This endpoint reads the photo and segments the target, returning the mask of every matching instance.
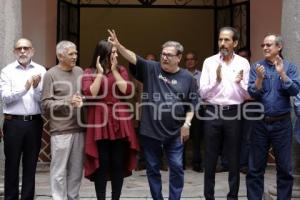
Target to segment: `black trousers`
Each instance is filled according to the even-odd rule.
[[[215,119],[208,119],[204,121],[205,147],[205,160],[204,165],[205,169],[204,184],[204,195],[207,200],[214,200],[215,174],[216,167],[219,154],[223,147],[225,155],[228,160],[229,176],[229,192],[227,195],[227,199],[238,199],[239,183],[240,179],[239,174],[239,161],[240,157],[239,150],[240,152],[241,131],[240,133],[241,125],[241,120],[235,119],[229,119],[229,117],[233,117],[237,115],[239,111],[235,108],[236,109],[222,110],[222,117],[219,112],[214,115]],[[206,113],[209,112],[216,113],[214,108],[208,107],[204,116],[208,117],[213,115]]]
[[[192,120],[192,124],[190,130],[191,137],[193,146],[192,148],[193,156],[192,162],[193,166],[197,166],[201,168],[202,168],[202,164],[201,147],[201,143],[203,136],[203,121],[200,119],[198,118],[203,117],[204,111],[201,107],[200,110],[198,112],[198,116],[195,115]]]
[[[36,167],[41,145],[41,141],[43,126],[42,117],[29,121],[25,121],[16,119],[5,120],[3,125],[4,141],[5,167],[5,183],[4,192],[5,200],[15,200],[19,199],[19,168],[21,157],[22,159],[22,181],[21,200],[34,200],[35,180]]]
[[[123,184],[124,176],[124,166],[125,162],[126,146],[128,145],[127,141],[120,139],[116,140],[100,140],[97,142],[98,150],[99,154],[100,166],[95,173],[95,185],[96,195],[98,200],[105,200],[106,194],[106,186],[109,176],[111,180],[112,196],[112,200],[118,200],[120,197]]]
[[[190,133],[190,139],[192,142],[192,166],[202,168],[202,164],[201,147],[201,142],[203,138],[203,121],[199,118],[203,117],[204,111],[202,107],[198,112],[197,115],[195,114],[191,122]],[[185,169],[186,161],[186,147],[187,145],[185,143],[183,157],[183,163]]]

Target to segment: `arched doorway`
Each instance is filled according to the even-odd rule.
[[[70,40],[77,44],[79,50],[82,52],[81,45],[86,43],[82,43],[84,33],[82,26],[88,22],[83,20],[84,16],[91,14],[96,9],[98,9],[100,13],[108,9],[120,10],[119,19],[123,19],[122,11],[131,9],[134,13],[135,8],[146,14],[150,10],[163,10],[167,12],[171,10],[175,10],[187,13],[192,13],[211,12],[211,17],[205,19],[200,16],[200,18],[195,20],[192,24],[195,26],[202,21],[211,20],[211,28],[205,27],[201,27],[203,32],[208,31],[212,32],[211,40],[209,41],[212,45],[209,55],[217,51],[217,36],[219,28],[225,26],[232,26],[238,29],[241,34],[241,38],[239,43],[239,47],[250,47],[250,0],[58,0],[57,42],[64,39]],[[149,23],[155,24],[160,23],[160,21],[149,21]],[[130,29],[136,25],[131,26],[127,28]],[[137,16],[137,18],[142,18],[143,16]],[[83,58],[80,54],[80,60]],[[100,21],[95,23],[101,23],[101,18]],[[199,44],[204,40],[200,40]]]

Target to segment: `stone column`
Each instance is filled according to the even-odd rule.
[[[0,53],[0,70],[9,63],[14,60],[13,50],[13,46],[16,39],[20,37],[22,32],[22,25],[21,0],[1,0],[0,3]],[[3,186],[4,164],[3,141],[0,144],[0,197],[3,192]],[[1,115],[0,122],[2,128],[3,117],[2,112],[2,104],[0,101],[0,117]]]
[[[300,55],[299,57],[300,51],[300,0],[283,0],[282,10],[281,33],[283,37],[284,43],[283,56],[289,60],[296,64],[300,67]],[[293,153],[293,172],[294,176],[293,199],[299,199],[300,197],[300,145],[293,139],[293,145],[292,149]],[[267,199],[276,199],[276,186],[270,186],[266,195]]]

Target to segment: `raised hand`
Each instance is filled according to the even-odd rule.
[[[275,68],[278,74],[281,75],[283,73],[284,73],[283,61],[281,57],[278,55],[277,55],[274,62]]]
[[[96,61],[96,65],[97,73],[99,74],[103,74],[103,67],[101,65],[99,59],[100,61],[100,56],[98,56]]]
[[[287,76],[285,71],[284,69],[283,62],[282,58],[278,55],[277,55],[274,62],[275,68],[281,79],[281,80],[285,81],[288,80],[288,76]]]
[[[108,38],[108,42],[112,44],[112,45],[117,47],[120,43],[119,42],[117,36],[115,32],[115,30],[112,30],[108,29],[109,34],[110,36]]]
[[[117,60],[117,55],[118,54],[115,53],[111,54],[111,71],[117,70],[118,61]]]
[[[222,66],[220,63],[216,71],[216,81],[220,83],[222,79],[221,71],[222,67]]]

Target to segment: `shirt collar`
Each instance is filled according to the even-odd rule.
[[[16,60],[14,64],[15,68],[20,68],[24,69],[17,60]],[[30,63],[26,66],[26,69],[30,68],[34,68],[33,62],[31,59]]]
[[[219,51],[218,56],[220,62],[224,62],[223,57]],[[233,52],[232,56],[230,61],[232,61],[234,58],[236,54]]]

